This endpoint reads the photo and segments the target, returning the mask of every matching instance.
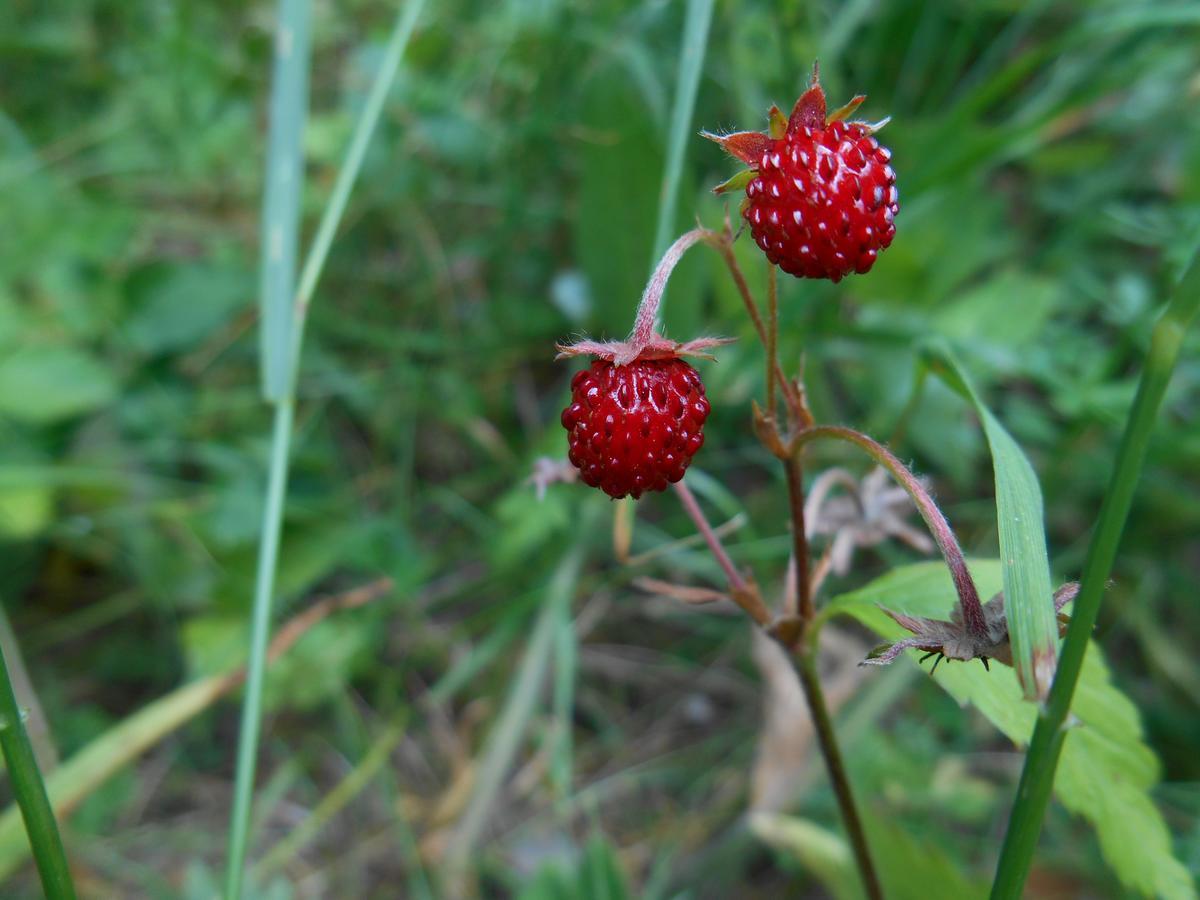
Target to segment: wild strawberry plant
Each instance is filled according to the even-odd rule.
[[[1081,592],[1073,581],[1051,591],[1038,482],[1023,453],[983,403],[950,350],[934,341],[923,351],[929,371],[939,375],[977,408],[994,455],[1002,562],[968,565],[951,526],[925,486],[885,445],[855,428],[815,422],[802,378],[786,371],[779,358],[777,268],[794,277],[838,282],[850,274],[866,275],[895,238],[899,197],[891,152],[875,137],[888,119],[873,124],[849,119],[866,98],[860,95],[830,114],[815,65],[811,82],[788,116],[772,106],[767,132],[703,133],[749,167],[714,189],[717,194],[745,191],[739,209],[745,227],[697,228],[681,236],[663,256],[644,293],[626,341],[583,340],[559,346],[560,358],[582,356],[592,361],[572,379],[572,397],[561,418],[568,435],[569,460],[583,482],[619,499],[672,488],[728,580],[728,598],[786,652],[803,691],[865,893],[873,898],[885,895],[859,804],[851,785],[816,665],[820,627],[835,614],[851,615],[890,639],[860,662],[882,666],[915,649],[934,674],[940,661],[980,661],[979,669],[943,671],[940,683],[961,700],[973,702],[1016,742],[1027,740],[1038,701],[1045,701],[1056,673],[1058,643],[1071,621],[1065,609]],[[726,265],[765,353],[765,397],[751,407],[754,434],[782,468],[787,490],[792,548],[784,597],[777,603],[765,597],[754,574],[736,565],[683,478],[703,443],[703,427],[711,408],[698,371],[685,357],[711,359],[725,339],[705,335],[678,342],[659,332],[659,308],[668,280],[683,254],[700,243],[716,251]],[[844,441],[865,453],[897,483],[925,522],[945,567],[917,566],[895,572],[857,593],[817,602],[840,545],[835,541],[816,565],[811,559],[804,459],[806,446],[818,440]],[[1067,806],[1090,818],[1113,856],[1122,837],[1111,806],[1073,781],[1104,769],[1087,733],[1067,746],[1060,791]],[[1177,895],[1187,880],[1171,854],[1165,826],[1143,835],[1152,865],[1119,867],[1123,881],[1143,891]],[[1104,712],[1125,702],[1097,661],[1085,675],[1102,704],[1081,702],[1075,712],[1084,727],[1105,733]],[[765,312],[752,293],[732,247],[745,228],[766,257],[768,270]],[[1162,824],[1145,794],[1153,779],[1125,784],[1120,803],[1139,808],[1139,820]],[[996,896],[1016,896],[1023,880],[1020,860],[1001,866]],[[1133,726],[1105,738],[1135,755],[1145,750]],[[838,536],[854,541],[854,529],[874,529],[876,544],[890,532],[867,523],[867,513]],[[1027,844],[1033,822],[1013,845]],[[1120,766],[1111,767],[1109,778],[1121,782]],[[906,534],[905,525],[891,525],[890,534]],[[1069,707],[1072,685],[1060,689]]]

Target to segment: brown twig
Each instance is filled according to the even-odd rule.
[[[732,598],[758,625],[765,628],[769,626],[773,618],[763,602],[755,585],[746,579],[739,573],[715,532],[709,524],[694,495],[684,481],[675,482],[674,488],[685,510],[704,539],[718,564],[725,574],[730,586]]]

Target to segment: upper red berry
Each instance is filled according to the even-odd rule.
[[[815,73],[811,88],[799,99],[786,123],[777,109],[772,109],[770,134],[744,132],[715,138],[726,150],[748,164],[752,169],[717,189],[721,191],[745,184],[747,194],[742,210],[753,237],[772,263],[796,277],[827,278],[835,282],[851,272],[866,273],[873,265],[880,251],[892,243],[898,198],[890,152],[872,136],[879,126],[841,121],[866,98],[858,97],[827,118],[824,95]]]
[[[572,380],[572,402],[562,413],[561,422],[568,432],[569,460],[578,469],[584,482],[618,498],[628,495],[638,498],[643,492],[664,490],[669,483],[678,482],[704,441],[703,426],[710,410],[698,372],[681,358],[654,359],[639,358],[623,366],[604,359],[594,359],[589,369],[579,371]]]

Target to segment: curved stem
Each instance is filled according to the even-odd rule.
[[[709,241],[710,230],[702,228],[696,228],[680,236],[668,249],[659,262],[645,288],[636,315],[634,328],[629,341],[635,346],[644,346],[650,342],[654,336],[659,307],[672,271],[679,262],[686,251],[697,243]]]
[[[808,428],[800,432],[793,441],[792,451],[795,456],[806,443],[822,438],[832,438],[855,444],[879,464],[888,470],[910,496],[930,530],[951,572],[962,609],[964,622],[972,634],[983,637],[987,632],[983,610],[977,589],[967,567],[962,551],[950,526],[928,492],[902,462],[885,447],[866,435],[846,427],[822,425]]]

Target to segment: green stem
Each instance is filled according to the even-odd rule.
[[[859,816],[828,708],[816,670],[816,651],[805,642],[797,655],[788,654],[799,677],[813,721],[814,728],[830,780],[834,790],[867,896],[873,900],[882,900],[883,894],[872,860],[862,822]]]
[[[75,892],[56,821],[36,759],[18,707],[5,660],[0,651],[0,745],[9,774],[13,793],[21,812],[45,896],[51,900],[74,900]]]
[[[1020,897],[1029,872],[1066,734],[1066,719],[1133,497],[1157,415],[1179,355],[1186,329],[1200,310],[1200,257],[1194,256],[1161,319],[1154,328],[1148,359],[1123,433],[1108,491],[1105,495],[1084,566],[1080,591],[1076,599],[1052,688],[1036,722],[1000,856],[991,896],[997,900]]]

